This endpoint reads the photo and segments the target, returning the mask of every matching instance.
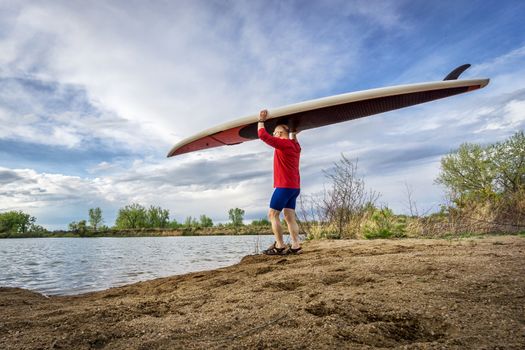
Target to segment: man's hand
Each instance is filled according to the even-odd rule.
[[[263,122],[267,119],[268,115],[268,111],[265,109],[263,110],[261,110],[259,116],[259,122]]]

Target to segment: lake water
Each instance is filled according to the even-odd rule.
[[[68,295],[89,292],[146,280],[173,275],[212,269],[238,263],[243,256],[255,253],[257,249],[264,249],[273,242],[273,236],[220,236],[166,237],[108,238],[48,238],[26,239],[0,239],[0,287],[18,287],[33,290],[48,295]]]

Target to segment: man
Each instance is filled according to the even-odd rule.
[[[258,123],[258,134],[259,138],[271,147],[275,148],[274,155],[274,192],[271,199],[268,216],[272,226],[272,231],[275,237],[275,243],[267,249],[262,252],[267,255],[274,255],[297,254],[301,253],[301,248],[299,238],[299,228],[296,219],[295,210],[296,200],[300,192],[300,184],[299,163],[301,148],[295,136],[295,133],[290,133],[289,128],[285,125],[277,125],[272,136],[265,130],[264,123],[269,115],[267,109],[260,112]],[[280,220],[280,214],[282,210],[287,224],[291,239],[291,246],[287,247],[284,243],[283,238],[283,233]]]

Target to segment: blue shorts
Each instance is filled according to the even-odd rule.
[[[270,208],[281,212],[284,208],[295,209],[296,205],[296,200],[300,193],[300,189],[286,188],[275,188],[272,197],[270,201]]]

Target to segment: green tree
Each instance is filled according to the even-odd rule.
[[[89,209],[89,219],[90,225],[95,232],[96,232],[99,225],[103,223],[102,212],[101,210],[98,206],[97,208],[93,208]]]
[[[269,226],[271,225],[270,221],[266,218],[262,218],[258,220],[253,220],[251,224],[251,225],[256,226]]]
[[[180,223],[175,219],[173,219],[169,224],[168,226],[172,229],[177,229],[181,227],[183,225]]]
[[[211,227],[213,226],[213,222],[211,218],[206,216],[207,215],[201,215],[200,218],[200,226],[203,227]]]
[[[80,220],[78,223],[78,232],[82,237],[87,236],[88,230],[87,224],[86,220]]]
[[[442,158],[441,163],[441,171],[435,183],[445,185],[452,199],[457,205],[467,200],[484,200],[492,198],[498,195],[511,195],[520,191],[525,184],[525,135],[521,130],[505,141],[485,146],[467,143],[461,145],[457,150]]]
[[[77,232],[78,228],[78,223],[74,221],[68,224],[68,230],[73,232]]]
[[[231,221],[232,226],[237,227],[239,227],[243,225],[243,220],[245,212],[243,209],[237,208],[233,208],[229,210],[229,218]]]
[[[32,223],[29,229],[29,233],[30,231],[32,235],[35,234],[42,236],[49,233],[48,230],[43,227],[43,226]]]
[[[0,233],[23,234],[27,233],[31,226],[36,220],[36,218],[32,216],[21,211],[9,211],[4,213],[0,213]]]
[[[503,142],[497,143],[491,148],[493,149],[492,156],[494,166],[497,170],[495,179],[496,191],[506,194],[511,194],[519,192],[525,185],[525,135],[523,131],[519,131],[511,137]]]
[[[199,224],[197,220],[191,216],[187,216],[184,223],[184,226],[188,228],[191,227],[197,227]]]
[[[454,200],[459,199],[465,199],[468,197],[479,197],[486,198],[494,193],[493,186],[496,176],[496,170],[494,164],[491,159],[491,151],[486,147],[475,144],[465,143],[460,146],[458,150],[442,158],[441,163],[441,172],[435,182],[443,185],[448,189],[451,196]]]
[[[135,203],[126,206],[120,209],[117,216],[115,225],[117,229],[133,229],[142,228],[146,227],[147,219],[147,212],[146,208],[139,204]]]
[[[77,222],[71,222],[69,225],[69,230],[78,234],[82,237],[86,236],[88,231],[87,228],[87,224],[86,220],[81,220]]]
[[[152,228],[165,228],[169,226],[169,210],[159,207],[152,206],[147,210],[146,217],[146,226]]]

